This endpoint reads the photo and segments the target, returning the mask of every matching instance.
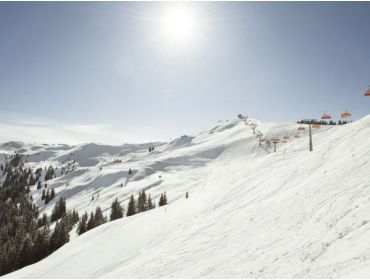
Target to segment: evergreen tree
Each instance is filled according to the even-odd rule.
[[[59,219],[65,215],[66,213],[66,202],[64,198],[60,197],[59,201],[57,201],[52,211],[51,218],[51,222],[55,221]],[[47,198],[48,194],[49,190],[48,189],[46,196]],[[45,200],[46,202],[46,199]]]
[[[128,173],[130,176],[132,173],[132,169],[130,167]]]
[[[123,217],[123,209],[118,201],[117,197],[112,204],[111,207],[111,211],[110,220],[112,221]]]
[[[57,220],[56,224],[55,229],[51,236],[49,246],[50,250],[52,251],[56,250],[62,246],[69,241],[69,236],[68,229],[66,221],[66,219],[65,218],[58,222]]]
[[[135,196],[131,195],[130,200],[128,204],[127,211],[127,216],[131,216],[136,214],[136,207],[134,197]]]
[[[41,260],[49,254],[49,229],[47,228],[42,229],[44,230],[38,230],[37,232],[35,241],[34,246],[33,245],[34,251],[35,261]]]
[[[46,171],[45,176],[45,181],[47,181],[54,178],[55,176],[55,171],[53,167],[51,166],[50,165]],[[46,170],[46,167],[45,168]]]
[[[37,187],[37,189],[41,189],[42,185],[41,187],[41,182],[39,180]]]
[[[42,218],[39,218],[37,222],[38,229],[39,228],[45,226],[47,226],[48,225],[47,220],[47,214],[45,213],[44,212]]]
[[[50,199],[50,196],[49,191],[48,189],[45,195],[45,205],[49,203]]]
[[[72,213],[72,221],[73,225],[79,222],[79,215],[77,211],[75,210],[73,210]]]
[[[163,200],[164,202],[163,194],[161,194],[159,201],[159,206],[163,206],[164,205],[163,202],[164,204]]]
[[[26,237],[23,241],[22,248],[21,246],[19,257],[19,265],[23,267],[24,266],[26,266],[32,263],[33,259],[33,257],[32,246],[30,237]]]
[[[167,198],[166,193],[162,194],[161,194],[159,202],[159,206],[163,206],[167,204]]]
[[[155,207],[155,206],[151,198],[151,196],[149,193],[148,198],[148,210],[154,209]]]
[[[88,216],[87,212],[84,213],[79,223],[78,228],[78,234],[80,235],[86,232],[87,230],[87,224]]]
[[[95,213],[95,225],[98,226],[105,223],[106,221],[105,217],[103,215],[102,211],[100,207],[97,207]]]
[[[95,213],[91,212],[90,217],[87,224],[87,231],[92,229],[96,226],[94,214]]]
[[[53,200],[55,197],[55,193],[54,188],[52,188],[50,196],[50,200]]]
[[[141,195],[139,192],[138,205],[138,212],[143,212],[147,210],[148,210],[148,203],[145,191],[142,191]]]
[[[167,205],[167,198],[166,193],[165,191],[163,198],[163,205]]]
[[[32,176],[34,175],[31,175],[29,181],[29,185],[31,186],[35,185],[36,181],[34,177]]]
[[[45,190],[43,188],[42,192],[42,196],[41,197],[43,201],[45,198]]]

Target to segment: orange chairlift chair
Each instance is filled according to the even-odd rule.
[[[352,116],[352,114],[348,112],[347,113],[347,109],[345,112],[341,114],[341,118],[344,119],[351,118]]]
[[[370,85],[369,85],[368,89],[364,94],[364,96],[370,96]]]

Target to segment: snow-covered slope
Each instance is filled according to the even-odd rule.
[[[148,153],[146,144],[115,147],[89,144],[77,146],[32,147],[22,144],[22,148],[33,154],[28,157],[30,165],[42,166],[47,163],[58,165],[72,160],[76,161],[75,171],[52,180],[49,185],[56,188],[57,196],[67,197],[67,208],[82,211],[92,211],[99,205],[107,214],[111,203],[116,196],[126,206],[130,195],[145,189],[157,199],[161,192],[166,191],[170,202],[167,206],[105,224],[75,238],[50,256],[40,262],[5,276],[17,278],[93,278],[97,277],[114,278],[170,278],[207,277],[214,278],[249,277],[253,278],[330,277],[370,277],[370,163],[370,116],[344,126],[322,128],[313,131],[314,151],[309,153],[307,136],[277,145],[277,153],[272,153],[272,147],[260,147],[251,129],[238,119],[217,126],[194,137],[183,137],[169,143],[157,144],[155,151]],[[256,121],[259,130],[268,138],[287,134],[293,136],[299,125],[263,123]],[[38,203],[42,204],[37,190],[32,189],[32,194]],[[50,213],[52,204],[40,209]],[[130,176],[126,173],[130,167],[135,173]],[[185,200],[185,192],[189,192],[189,198]],[[1,147],[5,151],[9,151],[9,147]]]

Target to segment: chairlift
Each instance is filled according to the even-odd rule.
[[[364,96],[370,96],[370,84],[368,89],[364,94]]]
[[[347,112],[346,110],[345,112],[341,114],[341,118],[343,119],[350,118],[352,117],[351,113]]]
[[[299,126],[298,129],[298,131],[305,131],[305,128],[303,126]]]
[[[332,118],[330,114],[326,114],[326,112],[324,112],[324,113],[321,117],[321,119],[331,119]]]

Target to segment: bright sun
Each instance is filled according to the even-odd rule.
[[[161,28],[164,36],[166,40],[173,44],[178,44],[191,43],[191,41],[195,39],[195,36],[198,30],[197,22],[195,16],[189,8],[183,7],[171,7],[171,9],[168,9],[164,15],[161,21]]]

